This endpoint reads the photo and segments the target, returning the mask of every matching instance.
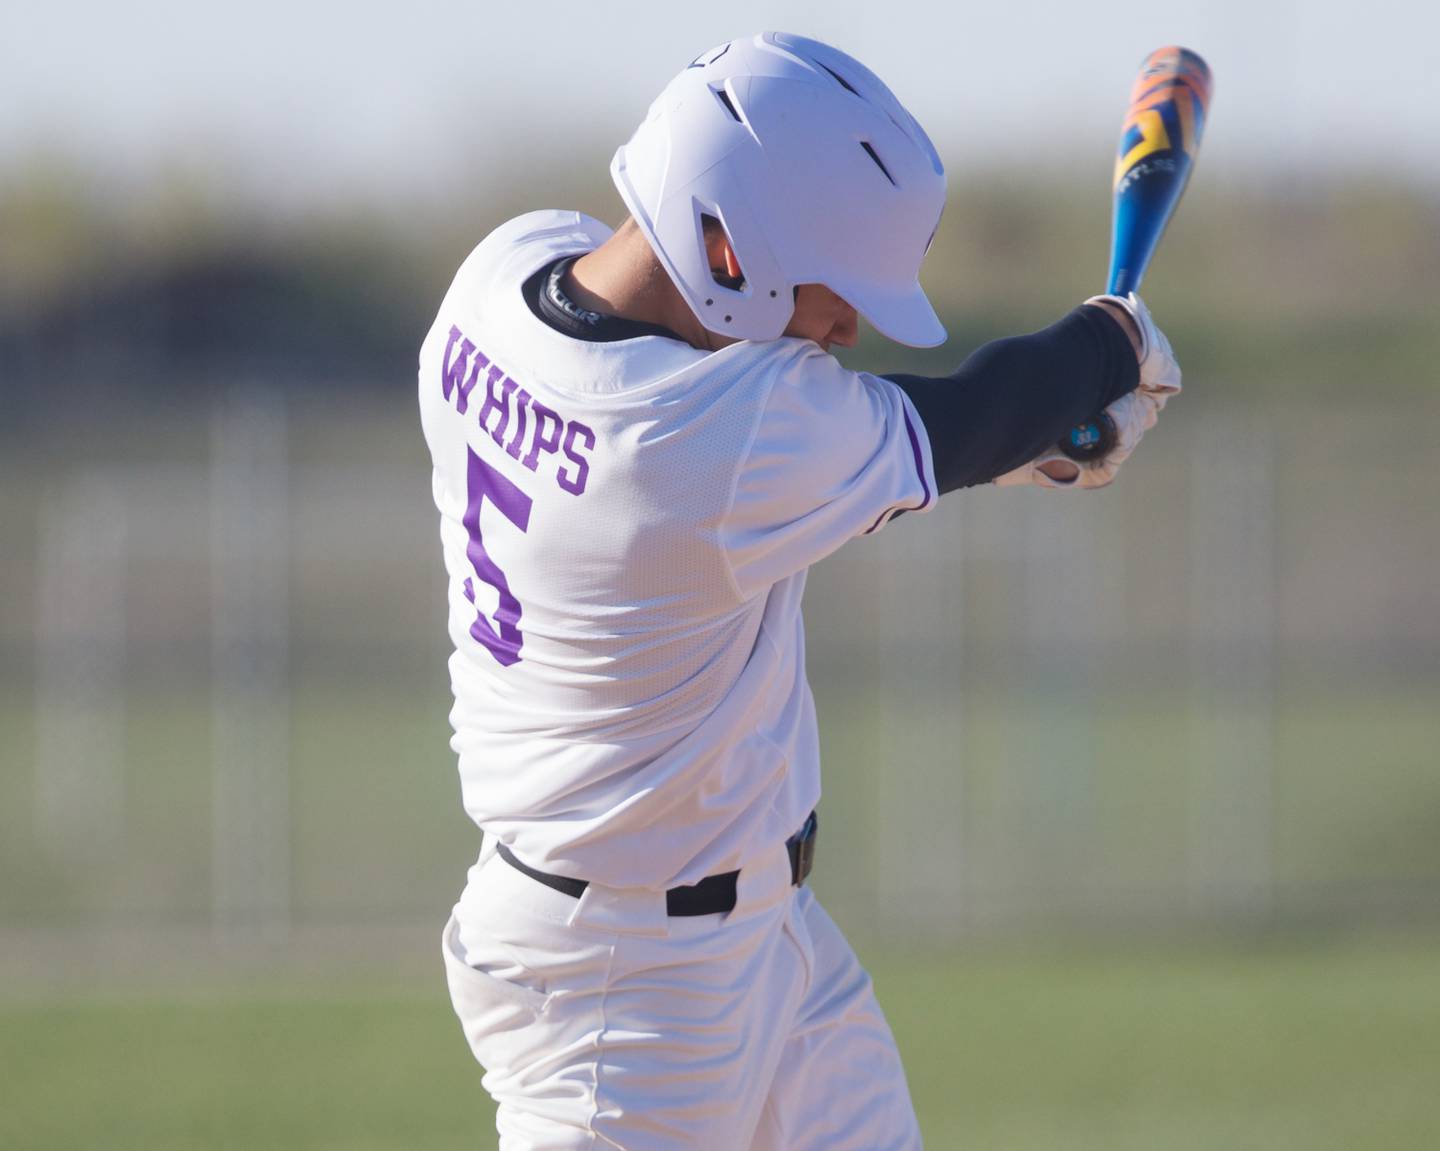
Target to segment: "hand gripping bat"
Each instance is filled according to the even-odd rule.
[[[1186,186],[1201,141],[1212,89],[1211,72],[1201,56],[1187,49],[1171,45],[1154,51],[1143,61],[1122,126],[1114,174],[1111,252],[1107,294],[1122,295],[1138,290],[1150,260]],[[1103,458],[1115,446],[1116,430],[1108,415],[1103,412],[1073,429],[1056,445],[1067,457],[1081,462]]]

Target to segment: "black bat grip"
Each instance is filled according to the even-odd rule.
[[[1062,453],[1072,460],[1083,463],[1102,459],[1112,451],[1118,442],[1118,432],[1114,420],[1104,411],[1082,424],[1075,426],[1056,444]]]

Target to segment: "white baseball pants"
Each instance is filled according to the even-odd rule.
[[[578,901],[513,869],[487,846],[443,935],[443,950],[452,1001],[473,1052],[485,1070],[482,1083],[496,1101],[501,1151],[621,1148],[625,1151],[911,1151],[922,1146],[899,1055],[868,978],[848,944],[808,889],[792,887],[785,849],[741,871],[736,909],[725,915],[668,918],[663,893],[590,886]]]

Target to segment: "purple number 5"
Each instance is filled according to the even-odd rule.
[[[523,638],[520,628],[521,606],[511,591],[507,578],[485,549],[480,526],[480,510],[487,498],[521,533],[527,531],[533,500],[511,481],[486,463],[468,447],[467,504],[463,520],[469,536],[467,555],[478,577],[497,591],[498,597],[493,626],[477,605],[477,617],[470,627],[470,634],[490,652],[503,667],[519,662]],[[463,588],[468,599],[475,604],[474,582],[467,578]]]

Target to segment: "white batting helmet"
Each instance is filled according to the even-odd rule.
[[[627,207],[688,304],[707,330],[761,342],[780,337],[794,310],[793,288],[804,283],[822,283],[848,302],[885,336],[908,345],[926,347],[943,343],[947,335],[918,281],[918,272],[944,207],[944,168],[926,133],[877,76],[850,56],[812,39],[772,32],[722,45],[701,55],[666,86],[629,142],[617,149],[610,171]],[[701,221],[706,214],[721,221],[745,276],[739,290],[715,281],[706,252]]]

